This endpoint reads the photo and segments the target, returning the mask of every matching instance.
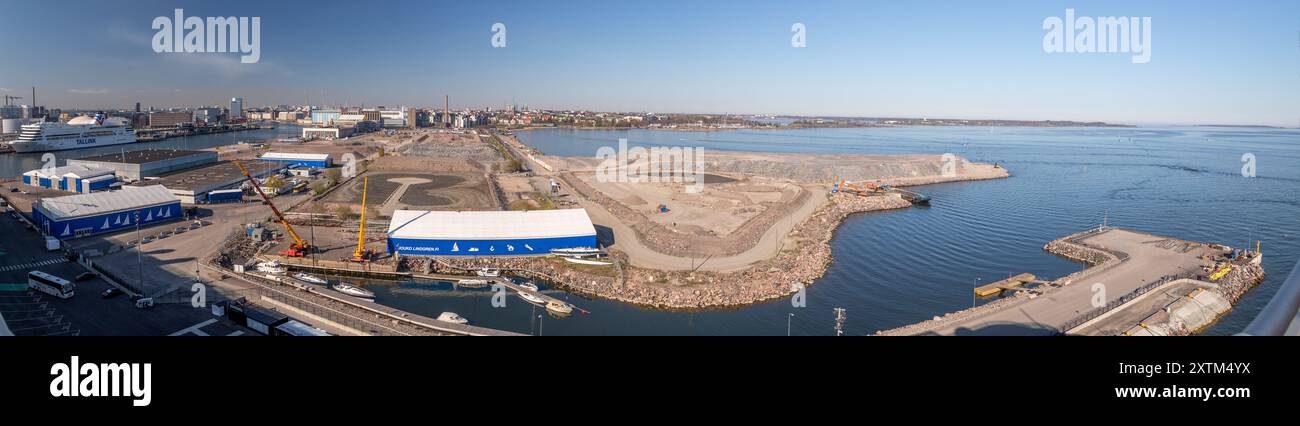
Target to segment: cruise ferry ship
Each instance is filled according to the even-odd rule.
[[[77,117],[65,123],[46,122],[22,126],[19,138],[9,144],[13,150],[20,153],[55,151],[98,147],[133,143],[137,142],[134,130],[125,118],[107,118],[102,115]]]

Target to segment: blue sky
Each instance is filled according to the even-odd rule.
[[[433,106],[449,94],[454,107],[500,106],[511,102],[543,108],[675,112],[1085,120],[1131,123],[1222,123],[1297,126],[1300,116],[1300,2],[1286,1],[824,1],[492,1],[370,1],[366,2],[174,1],[7,2],[0,31],[0,94],[30,97],[30,86],[38,86],[40,102],[53,107],[118,108],[141,102],[146,106],[188,106],[222,103],[241,95],[249,106],[310,103]],[[256,64],[241,64],[235,54],[158,54],[150,46],[154,16],[171,16],[178,6],[189,16],[258,16],[262,18],[262,60]],[[1043,51],[1043,20],[1064,14],[1071,7],[1081,16],[1152,17],[1152,62],[1132,65],[1129,54],[1048,54]],[[507,48],[491,48],[491,26],[498,21],[507,25]],[[791,48],[791,25],[798,22],[807,26],[807,48]]]

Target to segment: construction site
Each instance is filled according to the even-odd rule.
[[[548,188],[546,199],[560,206],[575,206],[587,210],[600,233],[602,245],[620,267],[611,275],[608,270],[593,270],[528,258],[479,261],[475,264],[500,264],[559,277],[559,284],[576,293],[661,309],[684,310],[741,306],[785,297],[820,278],[833,260],[829,247],[836,228],[849,215],[929,204],[929,196],[903,188],[938,183],[1004,178],[1011,175],[999,165],[973,163],[959,158],[943,156],[860,156],[730,152],[709,152],[703,159],[702,180],[638,182],[599,178],[602,158],[548,156],[510,136],[498,136],[510,153],[534,174],[511,184],[515,190]],[[627,168],[649,170],[644,159],[627,164]]]
[[[961,162],[950,176],[943,176],[941,157],[827,156],[719,152],[709,154],[705,161],[702,190],[697,192],[686,191],[689,182],[621,182],[597,179],[598,158],[543,157],[544,162],[555,169],[559,179],[571,185],[575,192],[596,205],[620,225],[635,230],[637,239],[655,252],[678,257],[735,256],[752,250],[771,232],[779,228],[786,234],[797,224],[806,220],[831,199],[830,194],[842,193],[861,198],[897,198],[905,203],[882,203],[901,207],[929,203],[928,197],[899,187],[941,182],[1005,177],[1009,174],[999,167]],[[750,261],[730,265],[742,268],[763,259],[751,256]]]
[[[847,215],[928,204],[930,198],[904,187],[933,183],[1002,178],[1010,175],[1002,167],[934,156],[826,156],[750,153],[711,153],[706,159],[702,182],[614,183],[597,177],[598,158],[547,157],[507,136],[414,131],[372,143],[386,146],[384,153],[358,165],[359,176],[344,179],[334,188],[274,214],[278,223],[247,230],[242,242],[223,252],[222,264],[253,267],[257,260],[275,260],[290,268],[325,273],[378,277],[497,268],[544,279],[576,293],[664,309],[693,309],[744,305],[789,296],[793,284],[817,281],[833,259],[829,245],[836,227]],[[587,213],[609,261],[557,262],[550,256],[493,256],[489,249],[465,259],[394,256],[389,234],[390,221],[398,211],[464,212],[540,211],[579,208]],[[473,243],[461,247],[449,241],[438,249],[478,251]],[[501,251],[528,246],[501,242]],[[502,236],[527,235],[526,228]]]

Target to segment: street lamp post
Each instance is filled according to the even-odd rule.
[[[138,291],[143,292],[144,286],[143,275],[142,250],[143,242],[141,236],[141,227],[139,211],[135,211],[134,217],[136,226],[137,240],[136,246],[137,252],[138,274],[138,283],[139,287]]]

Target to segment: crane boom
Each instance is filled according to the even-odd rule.
[[[273,202],[265,194],[262,190],[260,184],[252,176],[248,169],[239,160],[232,160],[239,168],[243,174],[252,185],[256,191],[272,210],[279,221],[285,228],[294,241],[292,248],[299,250],[306,250],[311,246],[301,239]]]
[[[363,185],[363,197],[361,207],[361,216],[358,241],[354,255],[354,259],[358,261],[364,261],[365,259],[364,253],[365,243],[366,210],[366,206],[368,189],[368,176],[364,178]]]

